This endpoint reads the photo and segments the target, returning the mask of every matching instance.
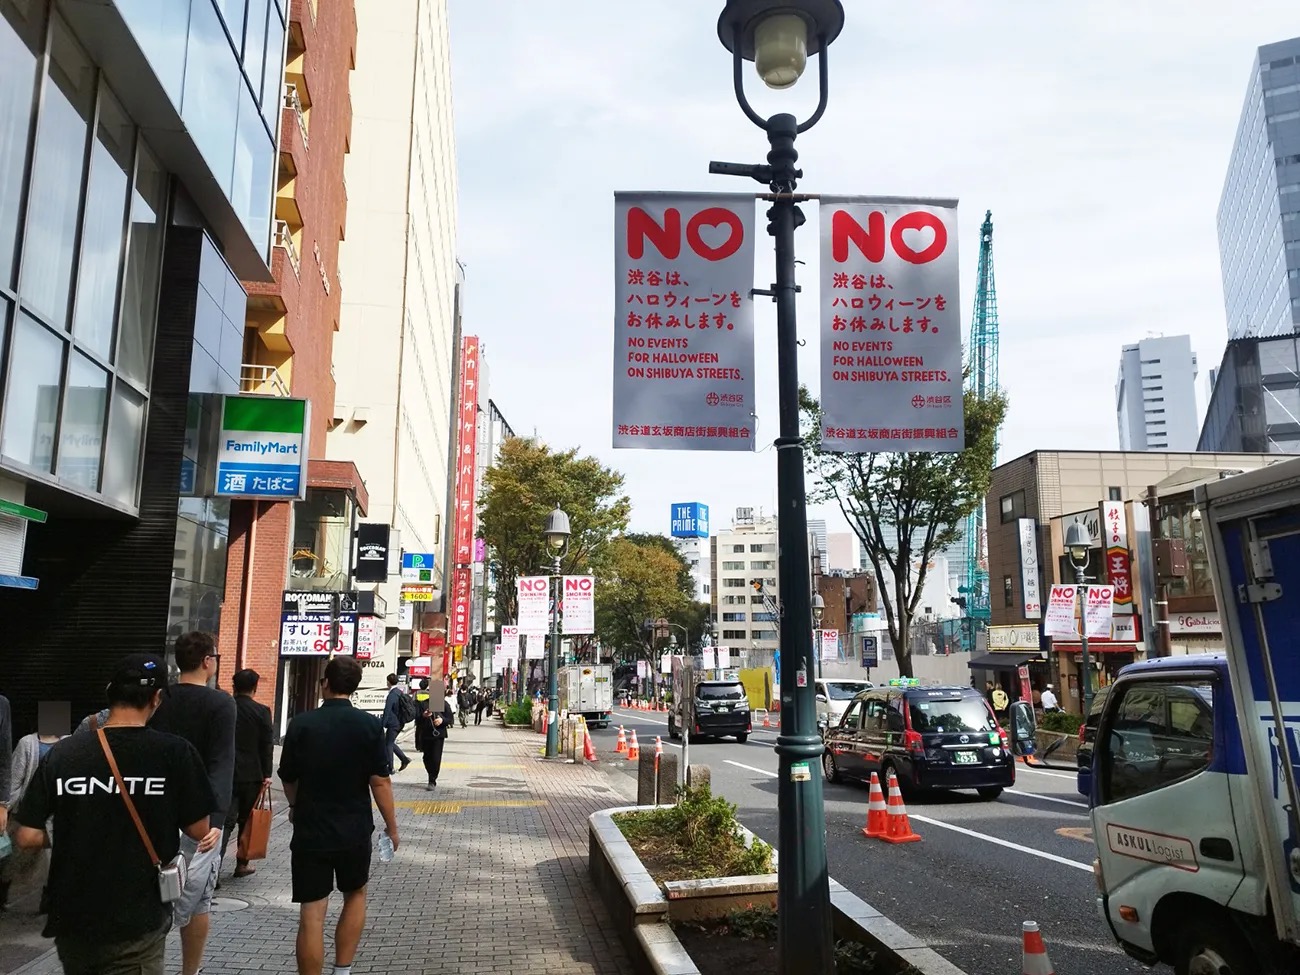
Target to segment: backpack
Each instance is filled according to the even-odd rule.
[[[401,694],[398,699],[396,710],[399,722],[404,726],[414,721],[419,716],[419,710],[416,702],[410,694]]]

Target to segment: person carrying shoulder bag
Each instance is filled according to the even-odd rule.
[[[444,697],[441,710],[437,711],[432,709],[430,700],[426,699],[419,721],[421,731],[420,744],[428,780],[426,787],[427,791],[434,791],[441,768],[443,751],[448,734],[454,722],[454,716],[450,698]]]

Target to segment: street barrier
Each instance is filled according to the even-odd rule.
[[[872,772],[871,776],[868,809],[866,824],[863,830],[864,835],[870,838],[884,838],[888,831],[888,817],[886,803],[877,772]]]
[[[896,774],[891,769],[888,781],[888,800],[887,813],[888,819],[887,834],[879,838],[888,843],[897,844],[919,841],[923,838],[912,830]]]
[[[627,761],[636,761],[639,757],[639,745],[635,728],[633,728],[632,735],[627,750]]]
[[[615,749],[616,754],[626,753],[627,749],[627,739],[625,733],[624,727],[620,724]]]
[[[1025,921],[1022,927],[1023,948],[1022,953],[1022,975],[1055,975],[1055,971],[1046,950],[1038,925],[1032,921]]]

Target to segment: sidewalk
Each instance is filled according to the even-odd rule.
[[[391,865],[374,862],[369,890],[367,928],[352,969],[356,974],[391,973],[462,975],[508,971],[542,971],[556,975],[619,975],[631,966],[602,905],[592,891],[587,871],[587,817],[595,810],[628,803],[627,784],[596,767],[543,763],[536,760],[543,741],[539,735],[503,729],[495,722],[456,730],[449,737],[436,793],[426,793],[424,770],[413,748],[411,766],[394,780],[402,845]],[[233,849],[224,869],[204,969],[206,975],[295,971],[296,906],[290,902],[289,845],[291,830],[280,802],[273,827],[269,855],[252,878],[232,880]],[[14,975],[43,975],[61,972],[51,952],[16,970]],[[327,929],[326,973],[332,961],[332,931],[341,898],[335,893]],[[174,932],[169,940],[168,971],[179,971],[179,941]]]

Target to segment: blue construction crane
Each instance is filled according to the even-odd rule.
[[[981,238],[975,295],[967,354],[966,388],[979,399],[985,399],[998,392],[999,330],[992,250],[993,228],[990,209],[986,214],[981,229]],[[966,551],[965,591],[967,615],[973,619],[987,622],[990,617],[990,601],[985,506],[980,503],[968,517],[964,532]]]

